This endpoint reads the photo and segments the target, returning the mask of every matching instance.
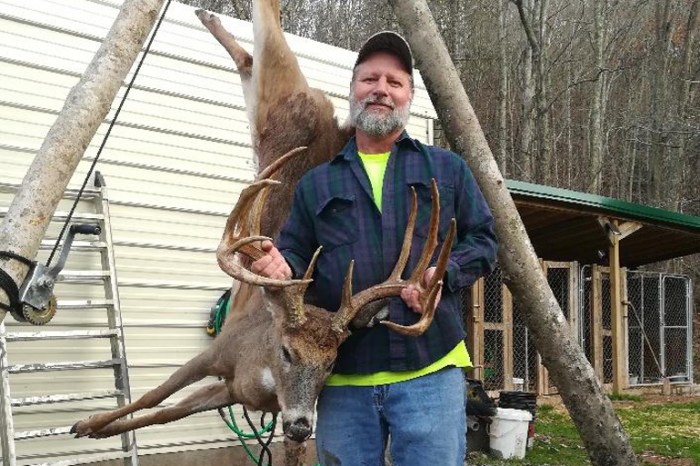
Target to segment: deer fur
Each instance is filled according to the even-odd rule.
[[[234,285],[230,315],[221,332],[207,349],[177,370],[162,384],[129,405],[94,415],[75,424],[71,431],[79,437],[103,438],[150,425],[168,423],[198,412],[220,408],[239,403],[250,409],[282,414],[285,449],[285,466],[300,466],[305,455],[305,442],[312,433],[315,401],[332,369],[339,345],[349,336],[348,323],[356,315],[359,322],[367,322],[376,308],[357,314],[359,308],[370,309],[367,304],[388,296],[396,296],[407,283],[400,279],[402,269],[399,265],[388,281],[392,286],[375,296],[365,290],[360,301],[350,298],[352,285],[349,281],[345,308],[335,313],[303,303],[303,294],[310,281],[312,266],[304,279],[273,283],[250,277],[235,255],[237,251],[253,261],[262,253],[250,243],[242,246],[238,240],[248,232],[247,223],[241,227],[239,204],[248,202],[244,193],[229,219],[217,255],[221,268],[242,283]],[[200,21],[224,47],[234,60],[242,82],[260,181],[248,188],[264,191],[267,198],[258,234],[276,237],[289,211],[294,186],[303,173],[337,153],[348,139],[352,129],[341,127],[335,118],[331,102],[318,90],[310,88],[285,40],[279,23],[279,0],[255,0],[254,5],[254,57],[245,51],[222,26],[218,18],[202,10],[196,11]],[[140,410],[154,408],[175,392],[208,376],[214,376],[223,379],[197,390],[177,403],[133,418],[125,417]],[[308,147],[303,154],[295,156],[293,162],[280,164],[280,156],[300,146]],[[430,300],[440,291],[442,269],[431,285]],[[437,242],[434,236],[425,249],[424,270]],[[268,190],[272,173],[283,183]],[[432,209],[440,210],[435,187]],[[423,272],[418,270],[411,275],[414,282]],[[421,318],[422,331],[430,324]],[[409,226],[406,237],[410,240],[413,227]],[[445,267],[448,256],[441,252]],[[433,319],[427,311],[423,317]],[[451,241],[446,241],[447,252]]]

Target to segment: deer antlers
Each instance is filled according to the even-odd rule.
[[[413,189],[411,209],[399,258],[391,274],[384,282],[352,295],[352,277],[354,260],[349,265],[344,284],[340,307],[333,320],[333,330],[339,333],[345,333],[349,324],[361,308],[371,302],[383,298],[400,295],[402,289],[412,285],[421,291],[421,305],[424,311],[417,323],[406,327],[386,320],[380,323],[404,335],[416,336],[425,332],[432,321],[435,310],[435,299],[442,289],[442,279],[446,270],[453,240],[456,232],[456,221],[452,219],[450,228],[439,254],[435,272],[430,282],[424,287],[421,280],[429,265],[437,244],[440,210],[437,184],[433,178],[431,182],[432,209],[428,236],[416,266],[407,280],[401,278],[410,254],[417,213],[417,196]],[[296,326],[305,321],[303,297],[312,279],[313,270],[321,248],[317,249],[302,279],[281,280],[268,278],[251,272],[236,259],[235,252],[240,253],[254,261],[266,254],[254,244],[271,238],[259,235],[261,213],[264,206],[264,193],[267,188],[280,182],[270,178],[281,166],[305,148],[301,147],[287,153],[261,173],[257,180],[242,191],[238,201],[228,218],[225,230],[217,252],[217,259],[222,270],[232,277],[242,282],[259,286],[281,289],[284,297],[289,325]]]
[[[380,323],[403,335],[418,336],[425,332],[430,325],[434,315],[435,300],[442,287],[442,279],[446,270],[453,240],[456,232],[456,221],[452,219],[449,231],[441,248],[436,266],[436,270],[430,282],[425,289],[421,282],[422,277],[429,264],[437,244],[437,238],[439,223],[439,194],[436,182],[432,178],[431,183],[431,191],[432,209],[428,237],[424,245],[418,263],[407,280],[400,279],[407,262],[410,253],[417,212],[417,197],[414,189],[412,195],[412,205],[401,251],[399,258],[391,274],[384,282],[352,295],[352,275],[354,260],[349,265],[344,285],[341,301],[341,306],[334,320],[335,330],[345,329],[361,308],[372,301],[387,297],[400,295],[402,289],[412,284],[421,291],[421,306],[424,311],[417,323],[409,326],[404,326],[386,320]]]
[[[217,250],[217,260],[221,269],[233,278],[241,282],[268,288],[281,288],[284,296],[288,323],[292,326],[297,326],[305,320],[303,304],[303,298],[307,288],[312,281],[311,277],[320,249],[316,251],[302,279],[279,280],[258,275],[250,271],[237,260],[235,253],[240,253],[254,261],[266,254],[254,244],[271,238],[259,235],[261,214],[264,204],[264,192],[267,188],[280,182],[271,178],[282,165],[307,147],[300,147],[290,151],[281,157],[259,174],[257,180],[242,191],[237,202],[228,218],[222,239]]]

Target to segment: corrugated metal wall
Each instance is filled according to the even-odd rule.
[[[137,397],[166,379],[171,372],[211,343],[204,330],[210,307],[231,280],[217,268],[214,252],[228,213],[244,184],[253,178],[250,139],[239,80],[229,56],[197,21],[192,8],[173,2],[98,164],[110,192],[113,235],[133,398]],[[71,87],[76,84],[117,14],[120,1],[80,0],[0,0],[0,183],[19,184]],[[335,104],[340,120],[347,114],[346,94],[355,53],[289,35],[288,41],[311,85],[325,90]],[[141,454],[231,445],[231,434],[215,413],[205,413],[165,426],[143,429],[136,433]],[[16,376],[11,379],[12,397],[71,391],[85,387],[110,386],[111,372],[76,374],[49,374],[40,379]],[[14,418],[16,430],[68,425],[107,405],[99,401],[61,409],[19,409]],[[66,342],[31,351],[18,345],[9,347],[9,363],[91,359],[94,352],[104,350],[93,344]],[[72,456],[88,449],[106,449],[111,441],[75,440],[65,435],[47,441],[16,443],[19,458]],[[428,140],[434,112],[419,77],[408,131],[417,139]],[[124,91],[123,87],[112,110],[88,149],[69,186],[79,188]],[[57,287],[58,301],[84,299],[102,294],[98,286]],[[223,18],[224,25],[247,47],[251,46],[252,25],[232,18]],[[61,310],[50,326],[69,326],[93,319],[81,312]],[[100,266],[98,258],[77,252],[70,259],[67,268],[86,270]],[[8,192],[0,192],[0,206],[7,207],[12,199]],[[56,238],[59,223],[49,229],[48,238]],[[8,315],[7,327],[19,327]],[[67,202],[58,209],[66,212],[70,206]]]

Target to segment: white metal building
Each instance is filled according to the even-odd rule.
[[[250,140],[240,84],[234,65],[222,47],[202,27],[190,7],[173,2],[97,165],[109,189],[109,215],[132,396],[137,397],[165,380],[168,375],[211,342],[204,329],[212,304],[231,281],[216,265],[215,252],[227,216],[240,191],[253,177]],[[117,15],[121,0],[0,0],[0,187],[0,216],[4,214],[37,149],[62,107],[70,88],[77,83]],[[62,459],[76,465],[89,456],[119,449],[119,439],[74,439],[62,429],[95,412],[114,406],[113,400],[100,399],[51,405],[21,406],[12,409],[14,431],[56,429],[53,436],[15,441],[17,464],[51,463]],[[146,428],[135,433],[140,455],[232,446],[232,434],[213,411],[163,426]],[[325,90],[335,104],[340,120],[347,114],[346,96],[355,53],[294,36],[287,37],[311,85]],[[112,369],[86,370],[7,374],[12,399],[114,387]],[[8,342],[7,359],[11,365],[89,360],[110,346],[103,341]],[[40,330],[67,329],[102,325],[92,313],[70,304],[79,301],[94,306],[105,295],[101,284],[78,280],[60,283],[56,289],[59,307],[56,318]],[[430,142],[435,112],[418,75],[409,131],[413,137]],[[125,85],[69,184],[72,189],[80,187],[123,93]],[[98,255],[76,249],[67,262],[66,273],[101,269]],[[246,46],[252,46],[252,24],[224,17],[223,23]],[[5,321],[8,333],[36,329],[14,321],[9,314]],[[55,240],[62,222],[54,221],[46,239]],[[77,210],[89,219],[90,201],[83,201]],[[64,214],[71,208],[67,199],[57,209]],[[50,247],[44,246],[38,259],[46,259]]]

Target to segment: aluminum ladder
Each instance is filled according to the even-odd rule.
[[[44,326],[15,323],[9,313],[0,327],[0,439],[3,466],[31,465],[64,466],[117,459],[122,459],[124,465],[138,466],[138,450],[134,432],[125,433],[105,447],[86,446],[86,440],[73,440],[70,430],[78,412],[90,413],[125,405],[131,401],[129,378],[119,297],[117,285],[107,189],[102,178],[98,172],[95,176],[95,188],[84,190],[79,206],[72,218],[73,223],[97,223],[102,228],[99,238],[89,236],[87,242],[76,236],[66,267],[59,275],[58,285],[75,286],[79,291],[89,285],[104,295],[96,298],[94,294],[85,299],[61,299],[60,291],[56,292],[59,310],[53,320]],[[45,377],[57,377],[69,371],[80,374],[86,371],[99,370],[103,380],[111,369],[113,376],[113,387],[71,392],[74,388],[51,394],[51,387],[32,387],[34,391],[40,390],[41,395],[12,398],[10,392],[12,379],[43,373]],[[90,348],[81,353],[81,345],[101,345],[103,358],[66,362],[28,361],[25,353],[31,354],[35,345],[47,351],[47,343],[51,349],[56,345],[70,345],[69,350],[94,357]],[[47,413],[48,420],[58,417],[60,422],[72,424],[47,427],[35,427],[20,431],[15,429],[18,410],[30,410],[18,417]],[[43,452],[29,446],[26,453],[18,453],[18,443],[29,441],[48,443],[48,438],[63,440],[63,445],[70,445],[62,452]],[[70,270],[71,254],[83,254],[93,265],[90,270]],[[53,248],[59,225],[51,225],[48,235],[55,229],[54,239],[43,239],[39,253]],[[51,221],[62,224],[69,214],[59,206]],[[9,196],[18,189],[18,185],[0,184],[0,193]],[[73,324],[61,324],[61,314],[71,312],[78,317]],[[64,205],[75,200],[78,192],[69,190],[64,195]],[[13,363],[13,347],[18,347],[16,353],[23,363]],[[90,403],[107,403],[93,410],[84,406]],[[0,217],[4,217],[9,209],[0,207]],[[31,387],[33,382],[25,382],[22,388]],[[52,331],[53,324],[64,329]],[[84,445],[74,447],[70,441]],[[106,387],[112,382],[102,380]],[[88,438],[87,442],[102,443]],[[75,375],[77,381],[83,378],[79,375]]]

